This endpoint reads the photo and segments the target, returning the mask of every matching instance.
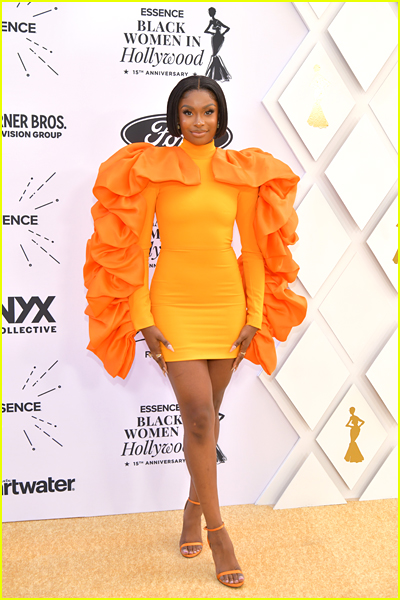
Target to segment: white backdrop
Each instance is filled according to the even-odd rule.
[[[151,359],[145,357],[145,342],[138,342],[135,363],[126,381],[111,379],[99,361],[85,349],[88,342],[87,319],[83,313],[86,304],[82,276],[86,242],[93,230],[90,209],[94,200],[91,191],[100,163],[124,144],[120,134],[126,124],[141,117],[164,113],[168,94],[180,77],[164,73],[204,74],[211,55],[211,36],[203,33],[209,22],[207,3],[173,3],[163,8],[183,12],[175,17],[141,17],[142,8],[161,8],[160,3],[3,3],[4,98],[3,102],[4,212],[3,358],[4,380],[3,412],[3,517],[6,521],[175,509],[183,506],[189,486],[182,448],[182,424],[142,450],[151,454],[130,455],[130,430],[140,430],[139,436],[150,436],[148,417],[174,424],[176,401],[169,385]],[[220,54],[233,79],[222,84],[227,96],[234,149],[258,145],[285,161],[301,176],[303,171],[260,101],[306,34],[306,28],[290,3],[216,3],[217,17],[230,28]],[[259,369],[248,362],[236,373],[223,405],[220,446],[228,461],[218,467],[222,504],[254,503],[299,438],[258,378]],[[180,31],[183,56],[204,54],[203,64],[194,68],[156,67],[127,63],[133,45],[126,42],[126,36],[148,26],[150,20],[152,29]],[[140,412],[147,405],[161,405],[161,412]],[[176,48],[162,45],[156,51],[173,53]]]
[[[3,415],[3,519],[7,521],[110,514],[182,508],[187,495],[188,479],[181,449],[182,427],[176,420],[176,401],[169,385],[146,352],[145,342],[138,342],[135,364],[125,381],[109,377],[96,357],[87,351],[88,336],[82,271],[86,242],[93,230],[90,209],[94,200],[91,192],[99,164],[124,145],[120,131],[132,120],[164,113],[168,94],[181,76],[205,72],[211,55],[211,36],[203,33],[209,22],[208,3],[75,3],[3,3]],[[362,497],[387,497],[388,474],[394,473],[396,418],[388,408],[394,387],[381,384],[394,376],[383,357],[396,326],[394,307],[396,294],[386,270],[367,247],[376,231],[374,252],[386,254],[386,238],[378,228],[396,195],[395,182],[371,203],[377,210],[363,231],[352,218],[350,204],[326,184],[325,169],[337,155],[373,97],[388,78],[396,60],[392,50],[379,61],[377,78],[362,96],[357,79],[326,31],[342,7],[342,3],[293,3],[216,2],[216,17],[231,28],[219,53],[233,79],[222,84],[229,107],[232,148],[259,147],[288,163],[302,178],[298,199],[302,241],[295,249],[304,274],[294,289],[308,298],[310,307],[307,319],[279,349],[277,372],[270,378],[246,360],[234,376],[223,403],[220,446],[228,461],[218,467],[221,504],[264,502],[278,507],[335,502]],[[347,110],[356,107],[347,120],[334,117],[335,133],[320,157],[311,158],[310,144],[291,109],[299,92],[287,90],[285,98],[279,98],[315,45],[320,40],[341,76],[327,75],[336,94],[344,80]],[[318,309],[356,254],[360,254],[367,283],[373,281],[380,294],[377,306],[386,319],[375,325],[373,341],[350,358],[347,347],[358,335],[343,337],[339,329],[351,299],[339,295],[340,311],[329,312],[329,301]],[[356,384],[375,415],[366,462],[356,466],[359,479],[342,471],[342,461],[348,445],[348,431],[339,425],[348,415],[347,401],[357,396],[351,385]],[[328,218],[326,239],[335,234],[330,249],[340,247],[340,253],[320,249],[327,259],[322,268],[309,248],[315,235],[314,220],[321,224],[321,210]],[[341,371],[328,372],[322,384],[317,358],[329,356],[343,366]],[[158,57],[144,50],[152,42],[134,34],[164,35],[167,23],[172,36],[181,36],[181,47],[173,37],[155,39]],[[149,442],[150,426],[156,418],[166,419],[167,435]],[[175,64],[154,66],[159,59],[176,61],[178,51],[189,63],[191,53],[201,64],[185,68]],[[293,394],[290,388],[304,356],[307,377]],[[348,239],[318,196],[318,189],[306,196],[317,182]],[[374,121],[382,145],[392,144],[389,132]],[[133,441],[129,430],[137,431],[141,455],[129,455]],[[175,17],[144,15],[141,10],[173,10]],[[380,105],[394,96],[390,84],[380,99]],[[363,319],[369,318],[369,304],[356,287],[365,309]],[[304,416],[317,406],[309,424]],[[356,414],[365,417],[360,399]],[[322,390],[325,395],[322,403],[315,391]],[[144,412],[147,406],[155,405],[155,412]],[[395,149],[386,150],[393,159]]]

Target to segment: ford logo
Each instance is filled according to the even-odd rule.
[[[121,135],[123,141],[127,144],[142,142],[146,142],[156,146],[163,146],[167,147],[178,146],[182,143],[182,136],[176,137],[170,135],[167,128],[166,114],[159,114],[138,118],[128,123],[122,128]],[[224,136],[215,140],[215,147],[224,148],[230,144],[233,138],[233,134],[228,128]]]

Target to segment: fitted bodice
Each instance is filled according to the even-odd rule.
[[[189,155],[200,171],[201,185],[189,186],[176,182],[166,182],[159,185],[156,203],[156,213],[162,248],[163,250],[174,249],[224,249],[231,248],[233,232],[233,227],[237,212],[237,202],[240,189],[236,186],[215,181],[212,170],[211,162],[215,152],[214,141],[206,145],[196,146],[184,140],[180,147]]]

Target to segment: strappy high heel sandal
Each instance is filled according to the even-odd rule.
[[[197,556],[201,553],[203,544],[202,542],[188,542],[190,543],[185,543],[180,546],[180,551],[182,555],[186,558],[192,558]],[[189,546],[201,546],[200,550],[199,550],[195,553],[189,554],[185,554],[182,552],[182,548]],[[198,502],[192,501],[189,497],[185,505],[184,510],[185,512],[188,502],[189,502],[195,505],[200,505],[200,502]]]
[[[243,572],[240,570],[228,570],[230,571],[225,571],[220,573],[216,575],[219,582],[229,587],[240,587],[244,584],[244,580],[240,582],[236,583],[231,583],[222,581],[220,578],[225,575],[234,574],[239,574],[239,573],[243,575]],[[225,527],[224,523],[222,523],[222,525],[216,528],[212,529],[208,528],[207,526],[203,528],[208,532],[214,532],[220,530]],[[207,533],[207,541],[210,548],[211,550],[211,546]]]

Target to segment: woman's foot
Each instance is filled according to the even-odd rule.
[[[180,545],[193,542],[191,545],[181,547],[181,553],[185,556],[192,557],[200,553],[202,546],[195,543],[196,541],[201,542],[202,538],[201,519],[202,512],[200,504],[194,504],[188,499],[184,509],[182,534],[180,540]]]
[[[225,527],[222,528],[216,531],[207,532],[216,568],[216,575],[228,571],[241,570],[236,558],[232,542]],[[242,573],[234,573],[219,576],[220,583],[229,584],[242,584],[244,581],[244,577]]]

